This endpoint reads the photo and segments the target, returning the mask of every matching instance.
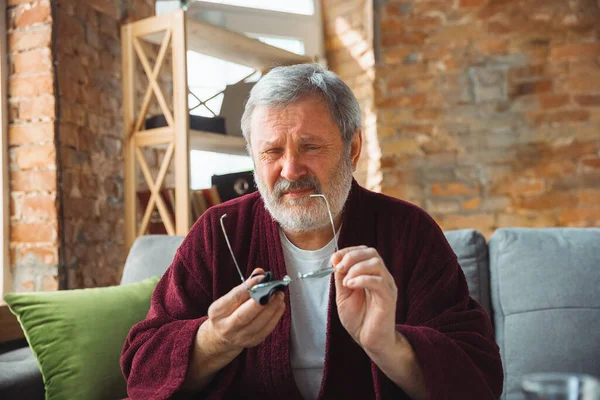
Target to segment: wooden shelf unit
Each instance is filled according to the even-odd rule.
[[[240,136],[226,135],[210,132],[190,129],[188,132],[190,150],[199,150],[215,152],[238,155],[246,155],[246,143],[244,138]],[[136,132],[136,145],[139,147],[150,147],[167,149],[172,140],[172,128],[153,128]]]
[[[125,238],[128,249],[138,236],[145,234],[155,206],[158,210],[169,235],[184,235],[190,230],[189,165],[189,150],[201,150],[243,155],[246,151],[246,144],[243,138],[189,129],[189,116],[186,55],[188,50],[197,52],[250,67],[263,74],[274,66],[311,62],[311,58],[286,51],[238,33],[191,18],[182,9],[171,13],[148,18],[124,25],[122,29],[122,71],[125,138],[124,142],[125,154]],[[152,193],[139,228],[137,223],[136,170],[138,164]],[[169,166],[174,159],[176,221],[172,221],[166,205],[160,195]],[[171,111],[157,80],[161,68],[169,49],[171,49],[173,94]],[[147,130],[143,128],[149,105],[154,94],[169,126]],[[146,147],[166,148],[165,156],[156,178],[152,177],[142,150]],[[136,60],[140,61],[149,82],[139,111],[135,105]],[[153,67],[148,60],[148,46],[144,46],[144,42],[161,45]]]

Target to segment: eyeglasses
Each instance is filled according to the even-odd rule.
[[[242,282],[248,291],[252,299],[262,305],[266,305],[274,294],[278,291],[284,290],[290,284],[298,280],[313,279],[321,278],[329,275],[334,272],[333,266],[305,273],[299,273],[297,277],[293,279],[286,274],[282,280],[273,280],[273,275],[271,271],[267,271],[263,279],[257,284],[250,289],[246,283],[243,275],[233,252],[223,221],[227,214],[223,214],[220,219],[220,222],[226,242],[233,260]],[[328,200],[323,194],[312,194],[308,197],[317,198],[322,198],[325,202],[333,231],[336,252],[339,250],[338,245],[338,240],[333,218]]]

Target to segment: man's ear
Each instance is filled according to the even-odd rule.
[[[362,130],[358,128],[355,132],[351,142],[350,156],[353,167],[353,171],[356,171],[357,166],[360,156],[362,148]]]

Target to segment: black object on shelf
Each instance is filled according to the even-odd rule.
[[[213,175],[211,179],[212,186],[216,186],[222,202],[236,198],[253,192],[257,190],[254,179],[253,172],[251,171],[246,171],[242,172],[219,175]]]
[[[189,115],[190,119],[189,123],[190,129],[195,130],[205,131],[222,134],[225,134],[225,118],[221,117],[206,117],[194,115]],[[151,129],[164,127],[168,126],[164,115],[160,114],[146,119],[145,124],[145,129]]]

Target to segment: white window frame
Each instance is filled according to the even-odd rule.
[[[321,6],[321,0],[314,0],[314,14],[306,15],[214,3],[193,0],[189,2],[187,12],[195,19],[201,20],[234,31],[259,36],[289,38],[301,40],[304,44],[305,54],[318,62],[324,61],[324,39]],[[178,1],[157,1],[157,14],[162,14],[179,8]]]

